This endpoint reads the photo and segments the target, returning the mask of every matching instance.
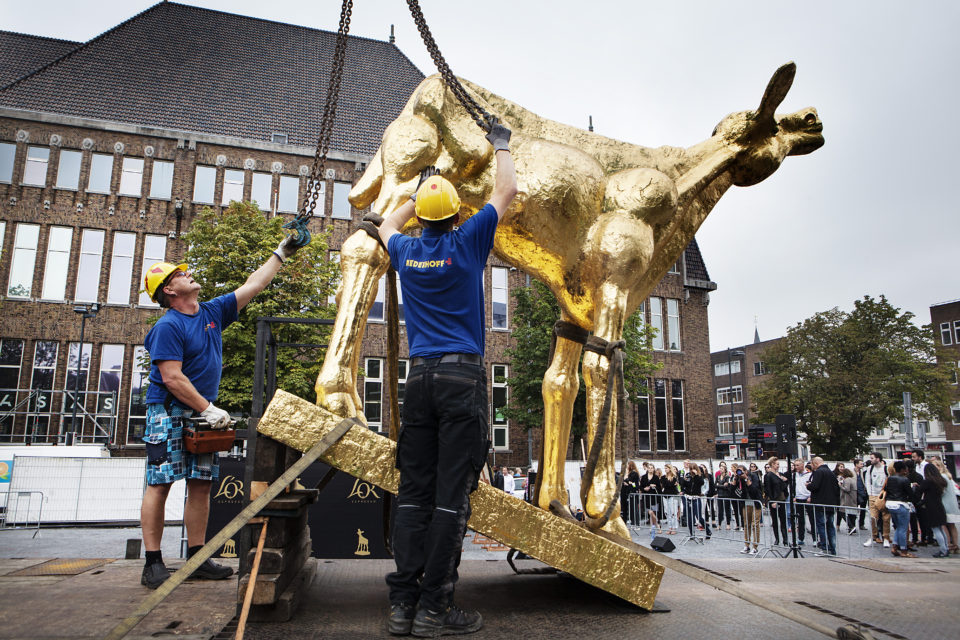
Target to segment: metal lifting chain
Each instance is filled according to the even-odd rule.
[[[333,128],[343,72],[346,49],[353,5],[353,0],[343,0],[331,72],[315,155],[308,179],[306,194],[295,219],[284,226],[295,230],[298,234],[297,245],[302,246],[310,242],[310,234],[306,227],[306,223],[314,214],[320,191],[320,181],[324,179],[323,174]]]
[[[445,61],[427,25],[417,0],[406,0],[423,41],[444,81],[480,128],[488,132],[496,118],[484,110],[463,87]]]

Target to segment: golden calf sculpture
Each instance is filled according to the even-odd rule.
[[[513,131],[511,150],[517,170],[519,193],[495,232],[494,252],[502,259],[545,283],[558,299],[563,319],[609,342],[620,340],[625,321],[677,260],[717,201],[732,186],[751,186],[770,176],[787,156],[807,154],[823,145],[822,125],[814,108],[778,116],[774,113],[792,84],[796,66],[791,62],[775,72],[756,110],[733,113],[722,120],[705,141],[688,148],[649,148],[622,142],[546,119],[468,82],[463,83],[476,101]],[[456,186],[462,201],[461,217],[469,217],[485,204],[494,186],[494,152],[481,131],[437,75],[421,82],[398,118],[386,128],[380,149],[349,196],[353,206],[387,217],[415,191],[421,170],[433,165]],[[342,285],[337,297],[338,313],[328,352],[317,381],[318,404],[343,417],[362,416],[362,405],[356,386],[361,340],[378,281],[390,264],[386,251],[368,234],[360,230],[345,241],[341,251]],[[560,337],[543,381],[544,445],[539,477],[539,506],[546,508],[555,500],[568,505],[563,473],[574,402],[579,384],[576,369],[582,350],[582,344]],[[583,506],[589,521],[628,538],[628,532],[616,509],[609,521],[602,516],[616,496],[615,441],[610,437],[604,439],[597,469]],[[592,443],[600,421],[610,364],[607,356],[587,351],[581,367],[587,391],[587,442]],[[611,404],[608,424],[616,424],[616,402]]]

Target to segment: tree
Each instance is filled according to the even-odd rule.
[[[335,307],[327,302],[339,278],[339,266],[328,259],[328,234],[315,232],[311,243],[297,252],[281,269],[271,284],[240,312],[238,320],[223,332],[223,371],[217,404],[230,411],[249,413],[254,375],[256,320],[262,316],[309,318],[333,318]],[[282,217],[268,218],[254,203],[232,202],[223,213],[206,207],[192,223],[185,237],[188,248],[186,260],[196,281],[201,284],[201,299],[208,299],[233,291],[245,282],[248,276],[265,262],[285,234]],[[277,349],[277,386],[301,397],[312,397],[314,385],[324,353],[317,349],[288,347]],[[273,325],[273,334],[279,342],[325,344],[330,330],[324,325],[283,325]]]
[[[507,418],[516,422],[525,430],[543,427],[542,380],[548,367],[553,327],[560,316],[560,308],[553,294],[541,282],[531,279],[531,286],[517,288],[511,293],[516,301],[513,335],[516,346],[506,352],[511,361],[511,376],[507,379],[511,397],[503,411]],[[624,379],[629,399],[647,394],[646,379],[661,366],[652,361],[649,347],[653,329],[647,328],[638,313],[628,318],[624,328]],[[581,377],[579,390],[574,406],[572,429],[573,435],[582,436],[586,430],[585,388]]]
[[[902,392],[911,391],[915,415],[919,420],[945,416],[949,401],[949,389],[946,368],[935,364],[933,330],[928,326],[921,328],[912,323],[913,314],[894,307],[882,295],[878,301],[865,295],[849,313],[834,309],[818,313],[788,330],[784,338],[764,351],[763,357],[770,374],[752,394],[759,423],[772,423],[777,414],[796,414],[799,429],[805,432],[812,451],[837,459],[848,459],[867,450],[869,433],[894,421],[903,421]]]

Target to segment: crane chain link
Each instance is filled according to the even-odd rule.
[[[496,122],[496,118],[483,109],[464,88],[445,61],[432,35],[419,6],[418,0],[407,0],[408,6],[427,49],[445,83],[454,94],[480,128],[488,132],[492,125]]]
[[[324,111],[321,121],[319,138],[307,185],[307,192],[297,216],[297,220],[306,220],[313,216],[320,192],[319,185],[322,178],[331,138],[343,72],[346,49],[353,5],[353,0],[343,0],[331,72]]]

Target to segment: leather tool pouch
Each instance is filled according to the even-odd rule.
[[[236,436],[236,430],[231,428],[215,430],[198,422],[185,420],[182,430],[184,446],[187,451],[196,454],[201,454],[222,451],[229,451],[233,446]]]

